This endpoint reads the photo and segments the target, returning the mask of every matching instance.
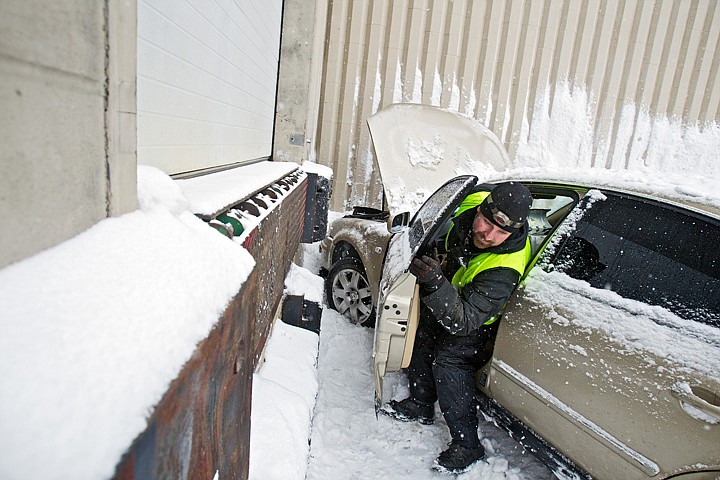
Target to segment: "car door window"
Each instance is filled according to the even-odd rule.
[[[449,181],[436,191],[429,197],[417,212],[411,221],[409,227],[409,245],[412,253],[426,253],[433,243],[445,224],[445,220],[450,217],[458,204],[477,181],[475,176],[460,176]]]
[[[615,193],[604,192],[607,197],[604,201],[595,202],[582,216],[572,234],[563,239],[554,261],[554,268],[574,278],[586,280],[592,287],[611,290],[624,297],[663,307],[686,319],[720,327],[720,252],[714,244],[720,236],[720,225],[711,219],[697,214],[648,200]]]

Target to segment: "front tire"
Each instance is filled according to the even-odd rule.
[[[375,313],[373,303],[372,294],[364,268],[359,260],[345,257],[334,263],[328,273],[326,281],[326,293],[328,305],[347,318],[351,323],[371,327],[375,325]]]

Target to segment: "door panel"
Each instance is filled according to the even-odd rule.
[[[493,398],[597,479],[660,477],[706,465],[717,469],[720,464],[720,418],[718,400],[720,389],[720,330],[716,328],[715,303],[704,304],[708,288],[692,289],[717,282],[717,260],[703,247],[692,242],[705,242],[708,237],[695,235],[699,229],[710,236],[718,226],[693,217],[682,229],[672,224],[673,214],[655,210],[652,219],[625,214],[611,201],[616,219],[604,221],[601,206],[594,207],[593,222],[580,221],[575,236],[601,248],[588,254],[587,244],[562,240],[555,262],[545,265],[568,272],[533,270],[505,313],[498,333],[488,389]],[[686,252],[699,251],[699,260]],[[682,313],[701,322],[680,317]],[[682,231],[694,233],[689,236],[680,235]]]
[[[406,272],[414,255],[427,252],[440,234],[442,227],[478,181],[476,176],[461,176],[449,181],[432,194],[418,211],[405,229],[391,238],[387,250],[379,292],[380,296],[377,307],[378,317],[376,324],[373,355],[373,360],[375,379],[375,397],[376,409],[380,406],[383,400],[383,377],[387,372],[398,371],[407,365],[411,356],[419,312],[419,297],[415,276]]]

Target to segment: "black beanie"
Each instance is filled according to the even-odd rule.
[[[511,181],[499,184],[494,187],[491,192],[481,204],[480,209],[484,216],[494,224],[506,231],[510,232],[514,232],[521,228],[525,224],[532,202],[532,196],[528,189],[520,183]]]

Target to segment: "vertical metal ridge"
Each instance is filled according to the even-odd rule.
[[[705,91],[705,87],[707,83],[707,75],[701,73],[709,71],[703,68],[706,58],[708,48],[700,48],[701,45],[707,45],[708,43],[714,12],[717,7],[717,2],[711,2],[708,4],[700,4],[696,5],[696,24],[702,24],[702,28],[698,29],[693,29],[695,39],[689,47],[688,51],[696,54],[689,73],[688,84],[688,90]],[[705,95],[689,95],[682,111],[682,118],[684,123],[690,123],[692,119],[700,117],[699,105],[702,101]]]
[[[405,41],[404,34],[405,12],[393,2],[388,3],[383,10],[380,6],[385,2],[379,2],[378,8],[384,13],[381,24],[385,27],[383,29],[379,29],[383,34],[385,40],[383,44],[380,76],[382,80],[382,93],[379,105],[387,105],[393,102],[397,77],[403,73],[397,71],[398,67],[402,68],[398,61]]]
[[[557,23],[554,41],[552,45],[552,50],[551,61],[548,78],[548,85],[557,85],[559,81],[563,81],[567,79],[568,72],[559,68],[562,62],[563,52],[566,50],[564,45],[576,45],[575,35],[569,35],[570,31],[568,25],[571,19],[570,14],[570,5],[571,1],[563,1],[560,17],[553,15],[556,19]],[[551,113],[555,94],[555,89],[550,89],[548,101],[548,112]]]
[[[667,77],[672,75],[668,64],[669,60],[672,56],[673,44],[676,41],[674,33],[677,25],[678,13],[680,6],[679,2],[670,2],[671,6],[668,16],[668,27],[663,40],[663,47],[657,75],[659,80],[658,86],[653,93],[651,104],[651,112],[658,113],[667,111],[667,101],[666,96],[669,92]]]
[[[502,2],[503,8],[499,39],[498,62],[499,66],[495,70],[492,87],[492,98],[494,105],[487,126],[497,134],[499,138],[503,141],[503,127],[502,122],[504,118],[507,100],[507,96],[504,93],[506,82],[509,75],[507,75],[507,68],[512,68],[515,60],[514,55],[516,50],[511,43],[511,19],[513,7],[513,2],[509,0]],[[522,8],[521,4],[518,8]]]
[[[680,35],[681,40],[678,52],[676,65],[673,71],[671,86],[671,93],[669,97],[667,110],[673,117],[678,118],[682,117],[687,97],[685,86],[687,85],[686,74],[692,72],[686,72],[686,65],[690,63],[694,65],[694,59],[697,52],[690,49],[689,46],[693,39],[693,26],[696,20],[697,8],[697,2],[694,6],[689,4],[684,8],[685,5],[681,5],[681,11],[683,15],[683,21],[678,22],[677,25],[681,30]]]
[[[358,203],[362,203],[365,198],[364,186],[367,182],[361,176],[368,167],[357,161],[357,152],[358,146],[355,142],[357,129],[359,128],[359,108],[362,89],[360,78],[364,60],[368,54],[365,42],[367,26],[366,20],[368,5],[367,0],[351,2],[349,13],[349,27],[346,31],[342,88],[343,94],[341,101],[340,120],[343,127],[340,131],[338,143],[338,158],[354,168],[348,170],[352,173],[347,184],[347,194],[349,199],[358,199]],[[353,205],[347,205],[348,209]]]
[[[553,36],[553,32],[560,32],[563,28],[556,28],[551,22],[558,17],[549,14],[551,2],[547,0],[538,1],[542,6],[539,18],[537,22],[537,31],[536,50],[534,56],[532,69],[530,70],[525,97],[524,115],[520,118],[521,123],[518,134],[522,131],[522,125],[523,117],[527,119],[528,125],[532,127],[532,120],[535,114],[536,104],[538,97],[543,95],[544,89],[537,88],[542,84],[548,84],[552,69],[550,66],[555,58],[556,44],[556,37]],[[513,159],[517,145],[514,145],[512,151],[508,151]],[[563,1],[563,9],[567,7],[567,2]],[[531,127],[526,133],[530,137]],[[552,42],[552,49],[548,46]]]
[[[610,89],[611,83],[616,77],[615,63],[622,49],[614,42],[621,41],[619,33],[623,17],[622,13],[625,2],[617,0],[610,0],[605,5],[606,10],[601,17],[604,26],[599,29],[600,33],[597,52],[598,60],[595,65],[597,74],[593,80],[595,96],[597,100],[597,105],[594,118],[594,154],[593,165],[609,168],[611,159],[608,155],[608,126],[614,120],[613,99],[613,93]]]
[[[517,47],[516,59],[510,83],[508,103],[508,113],[509,117],[506,121],[507,127],[503,129],[503,135],[502,139],[509,153],[510,158],[514,158],[517,144],[516,139],[521,129],[527,105],[527,92],[535,89],[531,83],[532,74],[536,67],[540,31],[538,18],[542,15],[542,2],[531,2],[520,12],[522,20],[519,25],[519,33]]]
[[[489,16],[486,12],[484,29],[485,35],[483,39],[486,46],[480,72],[478,74],[480,88],[477,97],[477,112],[476,117],[485,125],[492,130],[492,115],[495,109],[496,99],[494,92],[496,80],[496,73],[500,59],[501,30],[504,17],[505,3],[503,0],[489,0],[490,9]]]
[[[428,59],[427,55],[429,38],[428,33],[428,13],[430,9],[428,5],[428,0],[418,0],[421,5],[420,13],[413,12],[413,17],[417,20],[419,15],[418,37],[416,41],[422,47],[418,53],[416,66],[416,70],[419,74],[421,84],[419,86],[414,86],[414,100],[419,100],[420,103],[429,103],[429,96],[426,95],[427,85],[432,77],[428,75]],[[416,97],[415,93],[416,89],[420,97]]]
[[[423,76],[423,103],[439,106],[442,98],[442,88],[438,98],[434,98],[436,94],[436,83],[437,77],[441,75],[440,68],[440,58],[444,49],[444,37],[442,34],[445,17],[444,11],[447,3],[442,0],[429,0],[428,16],[426,23],[424,42],[426,49]]]
[[[371,198],[377,195],[377,181],[373,181],[373,171],[372,152],[363,146],[370,146],[369,134],[363,120],[373,113],[376,105],[380,105],[385,97],[384,90],[387,79],[377,73],[391,71],[388,67],[388,52],[381,47],[388,44],[389,33],[386,27],[390,16],[384,7],[384,3],[373,0],[365,0],[359,3],[361,7],[353,17],[353,23],[359,26],[360,54],[355,68],[356,72],[354,91],[357,98],[353,98],[354,109],[347,124],[349,132],[348,153],[350,163],[357,165],[353,179],[350,199],[359,204],[369,204]],[[348,118],[346,113],[342,119]]]
[[[421,89],[423,81],[422,77],[418,79],[416,73],[421,70],[420,46],[422,45],[419,40],[424,27],[425,0],[410,0],[406,14],[405,31],[404,36],[405,40],[402,51],[402,58],[404,67],[403,74],[403,93],[402,97],[404,102],[418,103],[422,102]],[[420,94],[419,98],[416,94]]]
[[[347,182],[347,165],[340,164],[337,152],[337,142],[338,128],[336,128],[340,98],[338,91],[341,83],[341,68],[343,63],[344,33],[346,22],[336,22],[338,18],[345,16],[346,2],[330,0],[327,12],[327,26],[326,30],[328,37],[325,50],[325,59],[321,84],[321,90],[318,120],[319,124],[318,133],[318,158],[325,160],[325,164],[330,166],[334,172],[334,191],[338,192],[342,189],[343,193],[337,196],[342,199],[348,198],[345,186]],[[339,209],[339,204],[334,207]]]
[[[445,39],[444,44],[444,52],[441,67],[444,98],[441,102],[442,107],[450,108],[457,111],[459,109],[461,90],[459,85],[462,81],[460,77],[460,58],[463,47],[463,33],[466,31],[465,0],[455,0],[446,11],[445,16],[443,35]]]
[[[720,103],[720,86],[717,82],[720,69],[720,27],[720,9],[717,2],[711,2],[715,8],[712,14],[712,18],[708,32],[708,38],[707,47],[705,50],[705,58],[709,60],[710,65],[708,71],[705,90],[703,92],[698,117],[703,123],[716,121]],[[715,38],[714,44],[710,41]]]
[[[633,61],[636,56],[643,57],[643,52],[638,52],[638,36],[642,33],[641,24],[643,2],[624,2],[619,19],[622,24],[617,35],[620,38],[627,38],[627,48],[619,45],[615,54],[617,67],[613,69],[613,74],[617,71],[619,75],[614,75],[616,85],[608,84],[608,90],[617,92],[612,101],[608,101],[607,109],[613,112],[609,117],[608,125],[610,133],[609,138],[619,139],[617,142],[608,142],[608,151],[606,161],[606,167],[621,165],[625,169],[628,165],[628,149],[636,127],[637,115],[633,113],[633,121],[629,137],[621,138],[620,127],[628,128],[625,118],[625,106],[632,103],[627,101],[626,91],[637,81],[638,72],[634,67],[637,63]]]
[[[484,10],[485,2],[475,2],[471,0],[465,3],[464,14],[464,26],[461,37],[458,70],[458,74],[460,78],[460,83],[459,87],[460,99],[458,107],[458,111],[470,116],[475,116],[475,106],[473,100],[475,98],[476,78],[476,73],[478,68],[480,56],[479,50],[482,42],[482,24],[483,16],[479,9]]]
[[[373,154],[364,120],[383,106],[400,101],[440,106],[477,119],[499,136],[513,159],[520,144],[537,141],[538,127],[545,129],[561,121],[566,102],[586,102],[587,124],[579,125],[588,132],[574,153],[579,167],[626,168],[642,160],[658,119],[672,118],[687,125],[717,122],[720,111],[720,4],[706,0],[583,0],[394,0],[327,0],[327,29],[316,143],[318,161],[335,169],[333,208],[347,207],[350,201],[379,206],[381,195],[379,176],[368,164]]]

